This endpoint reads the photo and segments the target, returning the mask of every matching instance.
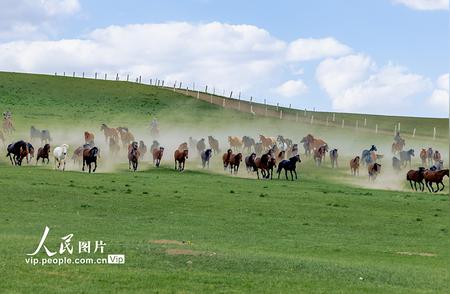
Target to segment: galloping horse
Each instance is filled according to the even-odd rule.
[[[133,134],[125,127],[118,127],[117,130],[119,133],[122,143],[123,146],[125,147],[129,145],[130,143],[135,141],[135,138]]]
[[[228,136],[228,141],[231,149],[235,150],[233,151],[238,151],[242,149],[243,145],[243,143],[242,138],[235,136]]]
[[[209,165],[210,159],[212,155],[212,149],[207,149],[201,153],[202,167],[205,168],[205,167],[209,168]]]
[[[141,139],[139,142],[139,147],[138,147],[140,154],[140,159],[144,159],[143,158],[147,152],[147,147],[143,141]]]
[[[427,150],[424,148],[422,148],[420,154],[421,162],[422,160],[422,165],[425,166],[427,165]]]
[[[224,153],[222,157],[224,170],[226,170],[228,167],[230,163],[230,161],[232,154],[232,149],[228,149],[226,153]]]
[[[175,170],[177,170],[177,161],[178,163],[178,169],[179,171],[183,171],[185,167],[185,162],[188,157],[188,149],[181,151],[180,150],[176,150],[174,153],[175,166]]]
[[[69,145],[65,144],[61,144],[63,145],[56,147],[53,151],[53,153],[55,161],[55,169],[59,169],[61,167],[61,163],[63,167],[62,170],[63,172],[65,169],[65,162]]]
[[[140,153],[138,149],[138,143],[134,141],[132,143],[128,145],[128,154],[129,166],[129,170],[131,170],[131,165],[133,166],[133,170],[134,172],[137,170],[138,166],[138,162],[140,155]]]
[[[208,136],[208,140],[210,147],[213,151],[216,154],[220,152],[219,147],[219,141],[211,136]]]
[[[399,139],[398,141],[393,143],[392,146],[391,150],[393,154],[396,154],[402,151],[403,151],[403,149],[405,145],[405,140],[403,139]]]
[[[85,143],[87,144],[94,145],[95,134],[94,136],[94,134],[87,131],[85,131],[84,134]]]
[[[335,149],[330,150],[329,154],[332,168],[338,168],[338,149],[334,148]]]
[[[108,127],[106,124],[102,124],[100,130],[104,132],[105,140],[107,143],[108,141],[108,139],[111,138],[116,142],[119,140],[119,133],[117,129]]]
[[[6,157],[9,157],[10,160],[12,165],[17,165],[21,166],[22,162],[23,159],[27,156],[28,152],[28,147],[26,142],[22,140],[18,141],[8,145],[7,149],[7,153]]]
[[[246,151],[251,152],[252,150],[252,146],[253,148],[255,144],[255,140],[252,138],[248,136],[243,136],[242,140],[243,142],[243,150]]]
[[[358,175],[359,177],[360,156],[356,156],[354,159],[350,160],[350,164],[351,174],[354,176]]]
[[[362,151],[361,159],[363,163],[363,164],[368,165],[372,163],[376,160],[377,157],[375,151],[376,153],[377,149],[375,145],[374,146],[373,144],[369,150],[366,149]]]
[[[242,153],[237,153],[239,154],[232,154],[230,160],[230,170],[231,174],[237,174],[239,169],[240,163],[241,161],[242,163]]]
[[[267,137],[263,135],[259,135],[260,141],[262,144],[263,149],[266,149],[272,147],[274,145],[276,145],[276,138],[272,137]]]
[[[49,144],[45,144],[44,147],[42,147],[38,148],[36,160],[36,164],[38,164],[40,158],[41,160],[42,158],[42,163],[46,162],[45,161],[46,158],[47,160],[47,164],[49,164],[49,160],[50,146]]]
[[[97,159],[99,156],[99,149],[96,147],[92,147],[91,149],[87,148],[83,150],[83,164],[82,171],[86,170],[85,169],[85,164],[87,165],[89,169],[89,173],[91,173],[91,165],[94,164],[94,168],[93,168],[92,172],[95,172],[97,167]]]
[[[443,184],[443,179],[445,176],[449,177],[449,169],[444,169],[446,170],[436,171],[432,171],[428,170],[424,172],[424,174],[425,184],[430,192],[435,192],[442,191],[445,187],[444,182]],[[437,187],[435,191],[433,188],[433,183],[436,183]],[[440,189],[438,188],[441,183],[442,187]]]
[[[309,134],[301,140],[301,143],[304,143],[304,147],[306,142],[307,144],[307,148],[309,148],[309,152],[314,151],[318,149],[322,146],[327,144],[324,140],[316,138],[314,138],[314,136],[310,134]]]
[[[321,166],[322,161],[324,158],[327,151],[328,153],[328,147],[325,143],[324,145],[322,145],[314,151],[314,161],[315,161],[317,166]]]
[[[288,180],[288,171],[290,171],[292,181],[294,180],[293,176],[293,172],[295,175],[295,179],[297,179],[296,167],[296,163],[298,162],[300,163],[301,162],[300,157],[298,154],[290,158],[288,159],[290,160],[284,160],[279,163],[277,171],[279,180],[281,172],[284,168],[285,172],[286,180]]]
[[[164,147],[159,147],[159,149],[157,148],[153,149],[152,152],[153,160],[153,164],[157,167],[161,166],[160,165],[161,160],[164,152]]]

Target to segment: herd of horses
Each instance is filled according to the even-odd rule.
[[[292,140],[281,135],[274,137],[261,135],[256,139],[249,136],[228,136],[228,149],[222,155],[223,169],[237,175],[243,161],[248,173],[256,173],[257,178],[272,179],[275,168],[279,179],[283,171],[287,180],[289,172],[291,180],[298,179],[296,168],[300,160],[299,143],[304,148],[304,156],[312,158],[317,168],[322,165],[328,152],[332,168],[338,168],[338,148],[330,148],[324,140],[309,134],[300,140],[298,145]],[[164,154],[164,149],[156,139],[148,149],[143,140],[137,141],[132,132],[126,127],[119,127],[115,128],[102,124],[99,129],[103,134],[111,155],[117,156],[121,150],[126,150],[130,170],[136,171],[141,161],[149,149],[155,166],[159,167]],[[430,168],[421,167],[417,170],[408,170],[406,178],[410,183],[412,189],[424,191],[425,186],[432,192],[442,191],[444,187],[443,178],[448,175],[448,169],[443,169],[443,162],[439,151],[425,148],[420,151],[421,164]],[[31,125],[30,132],[30,142],[23,140],[16,141],[7,146],[7,155],[13,165],[22,165],[23,160],[30,162],[35,155],[35,151],[31,142],[39,140],[41,144],[36,153],[36,164],[40,161],[48,164],[50,160],[52,138],[49,130],[40,130]],[[174,170],[183,171],[189,155],[189,150],[194,150],[199,157],[203,168],[209,168],[211,156],[220,154],[219,140],[211,136],[199,140],[189,137],[188,141],[180,144],[173,154]],[[75,163],[82,165],[82,172],[87,168],[89,173],[97,171],[97,161],[100,156],[100,149],[95,143],[95,136],[93,132],[84,131],[84,143],[75,149],[70,159]],[[351,176],[359,176],[360,165],[366,166],[369,180],[374,181],[381,172],[381,165],[379,161],[384,156],[377,153],[377,148],[374,144],[364,151],[349,161]],[[392,143],[392,167],[396,171],[411,165],[411,161],[414,156],[414,149],[404,150],[405,140]],[[68,159],[69,145],[63,144],[53,149],[53,156],[56,169],[64,170]],[[10,116],[4,114],[4,121],[10,121]],[[433,184],[437,185],[435,190]]]

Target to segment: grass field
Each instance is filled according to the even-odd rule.
[[[438,194],[410,192],[402,175],[394,175],[387,169],[377,182],[381,185],[398,176],[395,189],[368,184],[363,168],[357,182],[349,176],[345,162],[355,152],[373,142],[387,150],[393,136],[357,133],[353,130],[300,125],[273,119],[255,117],[219,107],[162,89],[135,84],[18,74],[0,73],[0,110],[11,109],[17,130],[9,140],[27,137],[30,125],[51,130],[58,144],[65,140],[82,141],[82,129],[94,130],[100,139],[99,124],[105,122],[112,125],[126,124],[148,141],[145,133],[152,115],[157,115],[162,127],[176,139],[164,138],[167,144],[180,143],[190,135],[213,134],[222,139],[228,134],[282,133],[297,139],[310,131],[344,148],[341,169],[333,170],[327,166],[315,168],[310,160],[304,159],[299,168],[300,180],[295,182],[282,180],[258,181],[241,171],[241,177],[232,177],[221,172],[217,158],[212,172],[200,171],[195,155],[188,160],[186,172],[173,172],[169,152],[162,168],[156,169],[145,162],[137,173],[128,172],[125,159],[121,157],[112,170],[102,169],[109,157],[105,156],[100,162],[99,173],[89,175],[78,172],[79,167],[70,165],[68,172],[56,172],[48,166],[28,165],[13,169],[3,156],[0,160],[0,218],[0,271],[2,292],[38,293],[69,292],[198,293],[202,292],[323,293],[448,293],[448,189]],[[51,228],[46,243],[52,249],[58,248],[62,236],[73,233],[73,243],[82,240],[105,240],[107,254],[126,254],[126,263],[121,265],[30,265],[25,262],[26,255],[36,248],[45,226]],[[439,147],[448,163],[448,138],[439,138],[434,143],[420,137],[414,139],[407,137],[409,145]],[[395,118],[381,117],[388,124],[395,124]],[[438,119],[429,124],[443,123]],[[418,166],[417,157],[412,165]]]

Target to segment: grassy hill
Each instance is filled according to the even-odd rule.
[[[126,125],[149,143],[148,126],[153,114],[159,118],[164,136],[161,140],[170,150],[191,135],[197,138],[211,134],[219,138],[224,147],[227,134],[284,134],[297,140],[309,132],[324,138],[331,144],[342,148],[341,168],[333,171],[327,163],[321,168],[315,167],[311,159],[304,158],[299,167],[300,181],[256,180],[242,169],[238,178],[221,171],[219,155],[213,159],[211,171],[200,170],[198,157],[192,154],[183,173],[172,170],[171,152],[166,153],[161,169],[152,168],[147,157],[136,174],[129,171],[122,153],[114,163],[114,169],[105,169],[112,158],[106,154],[100,159],[99,174],[80,173],[80,166],[70,164],[66,173],[54,171],[51,167],[31,164],[18,168],[11,167],[4,157],[0,157],[0,232],[2,291],[43,293],[56,292],[172,292],[195,293],[209,292],[352,293],[448,293],[448,194],[417,193],[409,191],[402,174],[395,174],[389,170],[389,157],[383,164],[382,174],[375,184],[368,183],[363,169],[358,180],[348,175],[347,158],[374,142],[387,154],[392,135],[317,125],[260,117],[227,109],[165,89],[131,83],[20,74],[0,73],[0,110],[11,110],[17,130],[8,140],[27,138],[30,126],[49,128],[54,136],[54,145],[69,141],[72,149],[82,142],[82,130],[94,130],[102,149],[106,151],[99,129],[99,124]],[[53,251],[58,247],[62,237],[72,232],[74,245],[81,240],[105,240],[107,254],[126,254],[126,263],[122,265],[30,265],[25,263],[26,254],[34,251],[46,225],[51,230],[46,243]],[[431,143],[428,137],[407,138],[407,144],[417,147],[430,145],[441,150],[448,160],[448,142],[445,136]],[[410,119],[422,125],[446,124],[440,120]],[[397,118],[381,117],[388,124],[396,124]],[[395,188],[382,185],[395,181]],[[413,167],[420,164],[415,157]]]

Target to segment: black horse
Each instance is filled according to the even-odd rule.
[[[294,180],[293,176],[293,172],[295,175],[295,179],[297,179],[296,167],[296,163],[298,162],[300,163],[301,162],[300,157],[298,154],[290,158],[288,159],[290,160],[282,160],[278,165],[278,169],[277,171],[279,180],[281,172],[284,168],[287,181],[288,179],[288,173],[286,172],[290,171],[292,181]]]
[[[94,148],[87,148],[83,150],[83,164],[82,171],[86,170],[85,169],[85,163],[89,168],[89,173],[91,173],[91,169],[91,165],[94,164],[94,170],[93,168],[92,172],[95,172],[97,167],[97,159],[99,155],[99,149],[96,147],[92,147]]]
[[[7,149],[7,153],[6,157],[9,157],[10,161],[11,161],[12,165],[17,165],[21,166],[22,161],[23,159],[27,154],[27,144],[25,141],[21,140],[16,142],[15,142],[8,145]]]
[[[209,165],[210,159],[212,155],[212,149],[208,149],[201,152],[202,166],[204,169],[205,167],[209,168]]]

